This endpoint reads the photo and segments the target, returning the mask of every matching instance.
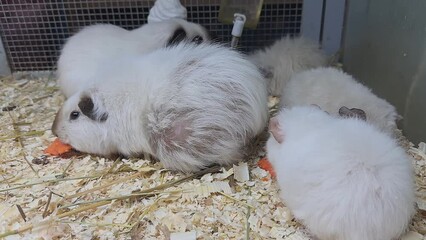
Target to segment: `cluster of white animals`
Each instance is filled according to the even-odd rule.
[[[265,130],[268,124],[268,95],[280,96],[282,110],[269,121],[270,138],[267,143],[267,155],[276,172],[282,198],[294,215],[312,234],[321,239],[340,240],[389,240],[398,238],[406,229],[414,212],[414,191],[411,162],[404,150],[399,146],[393,136],[398,116],[394,107],[344,72],[327,66],[327,59],[317,44],[301,38],[283,38],[268,48],[253,53],[247,56],[221,45],[212,43],[206,30],[200,25],[181,19],[175,19],[160,22],[148,23],[137,29],[128,31],[116,26],[103,24],[85,27],[66,42],[58,62],[59,86],[67,99],[55,118],[52,131],[63,142],[71,145],[79,151],[106,156],[117,154],[134,157],[147,152],[159,159],[167,169],[193,172],[214,164],[227,165],[243,160],[246,148],[250,141]]]

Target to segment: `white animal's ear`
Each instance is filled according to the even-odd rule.
[[[356,108],[352,108],[350,109],[344,106],[342,106],[339,110],[339,114],[341,117],[350,118],[356,118],[361,119],[365,121],[366,121],[367,117],[365,111],[364,111],[361,109]]]
[[[321,110],[322,110],[320,106],[316,104],[311,104],[311,106],[315,107]]]
[[[187,38],[187,35],[185,31],[182,27],[180,27],[176,29],[173,34],[168,41],[167,46],[169,46],[177,44],[183,41]]]
[[[108,117],[108,113],[101,107],[100,100],[94,97],[94,95],[91,95],[87,93],[83,93],[78,104],[78,106],[83,114],[95,121],[104,122],[106,121]]]
[[[278,143],[282,143],[284,140],[284,134],[282,130],[279,122],[278,117],[274,117],[270,119],[269,126],[269,131]]]
[[[319,105],[315,104],[311,104],[311,106],[315,107],[324,112],[328,114],[330,113],[328,112],[323,110]]]

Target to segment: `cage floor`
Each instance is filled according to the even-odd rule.
[[[163,170],[160,164],[146,159],[125,159],[111,160],[88,155],[71,156],[67,158],[46,157],[42,151],[55,139],[50,130],[55,114],[64,99],[57,89],[55,79],[44,78],[30,81],[25,79],[14,81],[6,77],[0,81],[0,236],[9,236],[5,239],[79,239],[188,239],[195,234],[200,239],[312,239],[298,222],[293,219],[290,212],[280,200],[278,194],[278,188],[268,173],[257,166],[257,161],[265,155],[261,149],[252,159],[248,160],[249,181],[241,182],[240,171],[231,167],[222,169],[217,173],[208,173],[199,178],[187,179],[180,182],[172,182],[188,176]],[[402,137],[400,141],[412,156],[416,174],[418,210],[410,226],[410,233],[402,238],[405,240],[418,240],[425,239],[426,229],[426,153],[411,144]],[[183,231],[189,234],[184,238],[177,238]],[[244,170],[244,165],[239,167]]]

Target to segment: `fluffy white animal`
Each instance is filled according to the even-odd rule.
[[[280,96],[284,87],[293,75],[304,70],[327,65],[327,57],[320,48],[319,44],[305,38],[301,37],[292,38],[288,37],[284,37],[265,49],[256,51],[249,56],[249,59],[260,68],[268,82],[269,94],[276,96]]]
[[[181,43],[175,46],[158,50],[145,55],[126,56],[104,67],[99,75],[92,80],[93,86],[70,97],[57,114],[51,131],[63,142],[69,144],[79,151],[107,156],[119,153],[126,156],[136,156],[142,152],[152,154],[161,161],[166,168],[188,172],[193,172],[215,163],[223,165],[234,163],[244,157],[245,147],[252,139],[266,128],[268,113],[266,88],[261,74],[256,67],[238,53],[227,48],[216,45],[206,44],[197,45]]]
[[[107,62],[124,54],[131,54],[135,53],[144,54],[165,46],[178,43],[182,41],[191,41],[197,43],[205,42],[210,40],[209,34],[201,25],[189,22],[182,19],[172,19],[159,22],[149,23],[130,31],[114,25],[106,24],[99,24],[86,27],[68,39],[62,50],[57,66],[58,81],[60,89],[67,98],[78,91],[85,88],[86,84],[90,84],[90,79],[94,78],[95,74],[99,69],[104,67]]]
[[[318,105],[322,109],[334,115],[338,115],[339,109],[343,106],[350,108],[357,108],[363,110],[366,114],[367,121],[387,133],[392,135],[397,127],[395,122],[399,117],[394,106],[393,106],[385,100],[378,97],[368,88],[357,81],[351,76],[338,69],[329,67],[327,68],[319,68],[305,71],[295,75],[290,81],[284,89],[280,100],[283,107],[289,107],[314,104]]]
[[[391,138],[361,119],[335,117],[311,106],[305,106],[282,110],[277,116],[271,119],[269,129],[272,134],[267,143],[267,156],[276,173],[277,181],[280,187],[280,196],[299,221],[305,225],[312,234],[323,240],[389,240],[398,238],[405,230],[414,212],[414,188],[411,162],[404,150]]]

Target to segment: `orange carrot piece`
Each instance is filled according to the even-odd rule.
[[[261,178],[261,181],[265,181],[263,182],[269,181],[269,177],[268,176],[266,177]]]
[[[45,153],[52,156],[58,156],[64,153],[70,152],[72,148],[70,145],[62,143],[59,139],[60,138],[56,138],[44,151],[44,153]]]
[[[268,171],[273,179],[274,177],[275,179],[276,175],[275,170],[274,170],[272,165],[266,157],[263,158],[258,161],[258,166],[266,171]]]

